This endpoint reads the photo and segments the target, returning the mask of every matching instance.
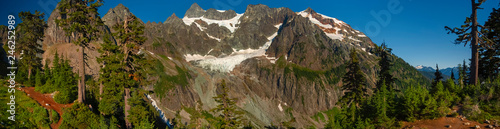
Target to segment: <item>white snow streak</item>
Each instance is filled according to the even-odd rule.
[[[282,113],[283,110],[281,104],[282,103],[278,104],[278,108]]]
[[[327,29],[332,28],[336,30],[336,34],[334,33],[329,33],[325,32],[325,33],[329,38],[333,39],[337,39],[342,41],[343,39],[343,34],[340,34],[339,32],[341,29],[337,27],[335,27],[329,24],[324,24],[319,21],[311,16],[310,14],[304,11],[300,11],[302,12],[298,12],[297,14],[302,16],[303,17],[307,18],[314,24],[318,25]],[[329,19],[333,19],[336,24],[340,24],[344,22],[338,20],[335,18],[330,17],[317,13],[320,15],[324,18]]]
[[[162,119],[165,124],[166,122],[167,124],[168,120],[165,115],[163,111],[159,108],[155,100],[148,94],[147,96],[146,94],[147,98],[151,101],[151,103],[155,109],[159,112],[160,116]]]
[[[213,23],[220,25],[218,26],[223,26],[227,28],[233,33],[239,27],[236,27],[236,24],[239,24],[239,18],[244,15],[242,14],[237,14],[236,16],[231,19],[227,20],[217,20],[206,18],[202,16],[202,17],[195,18],[191,18],[185,17],[182,19],[183,21],[186,25],[190,25],[196,20],[201,20],[205,22],[209,25]],[[200,29],[202,28],[198,25],[198,26]]]
[[[350,36],[348,38],[354,41],[358,42],[362,42],[362,41],[357,39]]]
[[[218,41],[219,43],[221,40],[222,39],[215,37],[214,37],[210,35],[207,33],[206,33],[208,37],[209,37]]]

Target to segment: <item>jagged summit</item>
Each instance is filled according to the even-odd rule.
[[[106,26],[111,27],[115,25],[116,23],[121,22],[127,17],[130,16],[136,16],[132,13],[131,13],[129,9],[122,4],[120,3],[114,8],[109,9],[109,10],[102,18],[103,21]],[[142,21],[141,19],[141,23],[143,23]]]
[[[178,18],[174,12],[170,17],[168,17],[164,23],[164,24],[171,23],[183,23],[182,19],[179,18],[179,16]]]
[[[194,3],[186,12],[184,17],[187,18],[201,18],[201,17],[214,20],[228,20],[237,16],[237,13],[233,10],[218,10],[211,8],[207,10],[202,9],[197,3]]]
[[[309,7],[305,10],[303,11],[306,12],[310,14],[316,14],[316,12],[311,8]]]
[[[184,17],[192,18],[195,17],[200,17],[204,15],[205,11],[205,10],[202,9],[197,3],[193,3],[191,6],[186,12]]]

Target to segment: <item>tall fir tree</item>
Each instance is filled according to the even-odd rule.
[[[121,63],[123,55],[120,50],[118,46],[111,42],[109,35],[104,35],[104,42],[98,51],[102,55],[96,59],[103,66],[100,70],[99,83],[101,83],[102,88],[102,92],[100,95],[99,105],[98,107],[101,114],[107,117],[114,116],[120,118],[119,114],[123,114],[123,105],[120,103],[124,103],[122,98],[124,81],[125,76],[127,76],[123,71]]]
[[[478,2],[475,1],[477,0],[471,0],[472,9],[472,13],[470,17],[467,17],[463,25],[459,28],[460,27],[451,28],[445,25],[445,29],[448,30],[448,34],[451,33],[458,35],[458,37],[455,41],[455,44],[459,44],[464,43],[465,47],[469,41],[470,42],[471,48],[471,70],[470,83],[475,85],[478,81],[478,74],[479,58],[479,54],[478,50],[480,45],[482,45],[481,41],[480,43],[478,32],[479,34],[477,19],[477,10],[482,8],[478,7],[486,1],[487,0],[478,0]]]
[[[439,68],[437,64],[436,65],[436,72],[434,73],[435,77],[433,81],[433,85],[436,86],[436,84],[442,80],[443,78],[442,74],[439,70]]]
[[[85,69],[86,61],[85,54],[84,50],[87,48],[90,41],[94,40],[98,37],[99,31],[98,27],[103,25],[103,23],[99,16],[98,9],[102,4],[103,0],[61,0],[57,8],[60,12],[62,18],[56,20],[57,25],[62,27],[66,34],[75,45],[79,46],[80,58],[79,70],[80,74],[79,75],[80,77],[78,89],[78,101],[84,104],[85,100]]]
[[[140,47],[147,39],[143,36],[144,32],[144,26],[137,17],[133,16],[129,16],[124,19],[123,23],[116,24],[113,28],[117,33],[113,33],[117,40],[117,44],[120,48],[120,50],[124,55],[119,59],[122,59],[120,63],[121,63],[123,71],[126,75],[124,82],[127,82],[123,85],[125,94],[124,98],[125,102],[125,118],[127,127],[131,126],[131,122],[128,121],[128,109],[130,108],[128,102],[128,98],[130,95],[130,88],[136,87],[142,83],[146,82],[144,78],[146,73],[145,73],[144,69],[146,69],[148,60],[146,60],[142,54],[138,54],[140,51]]]
[[[488,19],[485,23],[483,30],[482,28],[482,32],[485,36],[481,37],[485,40],[487,45],[485,45],[480,49],[479,56],[479,75],[480,79],[484,80],[487,79],[492,79],[496,78],[496,77],[500,71],[500,15],[500,9],[493,9]]]
[[[43,52],[41,43],[43,40],[44,35],[44,31],[48,26],[44,19],[44,13],[38,12],[40,11],[35,11],[35,13],[27,12],[19,12],[19,16],[22,22],[18,25],[20,35],[19,44],[19,48],[24,53],[21,57],[20,62],[21,60],[21,65],[25,65],[25,68],[27,68],[28,75],[28,79],[30,79],[33,71],[34,70],[42,67],[41,59],[42,61],[41,55]]]
[[[391,68],[393,65],[390,59],[392,49],[387,47],[387,46],[384,41],[384,43],[382,43],[380,47],[377,47],[377,52],[381,59],[380,59],[378,63],[381,68],[381,69],[378,76],[379,76],[379,80],[377,82],[377,88],[379,91],[381,86],[382,88],[382,83],[385,83],[387,90],[391,91],[394,90],[393,84],[394,80],[394,79],[390,72]]]
[[[360,105],[364,100],[364,96],[368,95],[367,94],[367,90],[365,86],[366,82],[366,79],[363,72],[361,70],[356,50],[352,48],[350,54],[351,60],[348,66],[347,65],[348,72],[343,76],[342,80],[344,84],[342,88],[345,92],[346,91],[345,95],[341,98],[340,103],[344,106],[353,105],[349,103],[352,103],[357,107],[361,106]]]
[[[116,24],[113,29],[117,32],[113,34],[117,40],[117,44],[112,43],[110,35],[104,35],[104,42],[99,50],[98,50],[101,55],[97,60],[102,64],[99,81],[100,85],[101,99],[99,105],[99,109],[103,115],[120,115],[123,111],[125,127],[130,128],[138,126],[142,123],[134,118],[141,112],[131,111],[140,107],[140,104],[134,104],[131,100],[134,95],[130,95],[131,89],[136,89],[141,85],[145,85],[147,82],[145,78],[146,76],[145,69],[149,69],[148,60],[140,52],[140,46],[145,42],[146,38],[143,36],[144,32],[144,25],[135,16],[125,17],[123,23]],[[144,94],[136,94],[140,96]],[[116,116],[119,118],[123,116]],[[122,102],[124,105],[120,105]]]

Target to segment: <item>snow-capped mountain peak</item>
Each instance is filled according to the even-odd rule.
[[[414,68],[419,69],[425,68],[421,65],[419,65]]]

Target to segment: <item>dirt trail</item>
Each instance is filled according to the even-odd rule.
[[[405,122],[403,128],[412,129],[423,129],[421,128],[430,129],[448,129],[447,125],[451,125],[451,128],[456,129],[470,129],[477,125],[478,125],[482,128],[487,128],[485,127],[489,124],[481,124],[477,122],[464,119],[463,122],[460,118],[454,117],[443,117],[433,120],[421,120],[413,122]],[[465,125],[464,123],[469,123],[469,125]]]
[[[50,125],[52,129],[58,129],[62,122],[62,108],[66,108],[71,107],[72,104],[59,104],[54,101],[50,94],[42,94],[38,92],[36,92],[34,87],[24,87],[18,89],[26,93],[27,95],[35,100],[41,105],[47,109],[52,109],[56,111],[59,114],[60,118],[58,122]]]

